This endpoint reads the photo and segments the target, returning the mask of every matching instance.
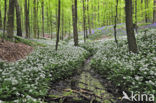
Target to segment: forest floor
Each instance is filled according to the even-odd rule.
[[[50,96],[47,99],[48,103],[57,103],[61,101],[63,102],[61,103],[113,103],[119,103],[119,99],[118,98],[114,96],[114,94],[117,95],[115,91],[117,91],[117,89],[113,87],[113,86],[110,81],[104,79],[99,75],[92,69],[91,68],[89,64],[92,57],[90,57],[84,62],[84,66],[75,73],[73,77],[70,78],[65,80],[61,80],[60,82],[55,83],[51,85],[51,88],[48,95]]]
[[[26,45],[22,43],[15,43],[8,41],[3,41],[5,42],[0,42],[0,59],[5,60],[11,62],[13,62],[24,58],[28,55],[33,51],[33,48],[30,46]]]
[[[80,47],[73,47],[73,40],[65,41],[60,41],[59,49],[56,53],[55,48],[55,40],[46,39],[42,39],[36,40],[35,39],[29,40],[22,38],[20,43],[14,43],[7,41],[3,42],[5,43],[0,42],[0,58],[7,61],[14,62],[8,65],[4,62],[0,63],[0,68],[2,68],[2,71],[0,71],[0,75],[3,81],[0,85],[4,85],[4,87],[0,88],[1,91],[0,96],[0,100],[8,100],[8,98],[12,97],[16,94],[17,98],[12,98],[12,100],[18,99],[19,103],[34,101],[36,101],[31,103],[36,103],[37,100],[42,101],[49,103],[130,103],[128,102],[121,101],[122,96],[122,91],[127,89],[127,87],[133,89],[133,84],[129,86],[128,83],[132,81],[128,77],[133,78],[133,83],[137,85],[138,81],[134,79],[136,79],[137,73],[145,73],[142,71],[135,72],[134,77],[129,70],[134,67],[128,62],[133,62],[140,66],[142,69],[144,65],[138,64],[144,62],[144,53],[150,54],[152,55],[147,55],[148,62],[145,63],[151,64],[151,67],[148,67],[148,72],[152,73],[155,72],[155,69],[150,69],[156,65],[153,61],[153,65],[150,61],[156,60],[154,56],[154,47],[155,39],[154,30],[150,30],[144,38],[144,31],[140,31],[137,35],[137,40],[138,44],[141,49],[140,52],[140,56],[132,54],[127,54],[127,49],[125,31],[126,30],[118,29],[118,33],[120,37],[120,48],[115,48],[116,46],[113,39],[113,29],[109,27],[105,29],[102,27],[91,37],[89,37],[87,43],[83,43],[83,37],[84,36],[80,35]],[[23,97],[17,97],[20,92],[22,96],[24,90],[25,96]],[[8,79],[12,82],[12,78],[15,78],[14,82],[9,84]],[[28,58],[20,61],[16,61],[24,58],[28,55]],[[40,47],[34,48],[32,44],[39,46]],[[11,92],[10,94],[5,94],[6,91]],[[136,61],[139,57],[141,62]],[[121,72],[125,69],[123,68],[127,68],[125,72]],[[15,87],[13,92],[10,90],[14,89],[11,87]],[[136,58],[132,61],[131,57]],[[150,76],[144,76],[143,79]],[[44,48],[43,44],[47,46]],[[152,51],[145,51],[150,49]],[[127,65],[130,67],[132,67],[128,69]],[[146,84],[145,83],[141,81],[142,84]],[[120,60],[122,57],[123,61]],[[31,56],[29,54],[32,52]],[[9,88],[7,90],[4,88]],[[127,83],[126,85],[123,83]]]

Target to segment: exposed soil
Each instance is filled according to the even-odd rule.
[[[1,42],[1,39],[0,42],[0,59],[3,60],[10,62],[13,62],[24,58],[33,51],[33,48],[30,46],[26,45],[22,43],[14,43],[9,41]]]
[[[89,66],[89,63],[91,58],[89,58],[85,63],[81,70],[83,71],[76,72],[79,74],[75,74],[73,78],[72,76],[70,79],[63,80],[59,82],[52,84],[51,88],[49,91],[48,98],[46,98],[46,101],[49,103],[60,103],[61,100],[61,103],[130,103],[128,102],[121,102],[118,98],[117,93],[116,96],[114,95],[116,91],[116,88],[115,88],[107,81],[101,78],[100,75],[96,74],[94,70]]]

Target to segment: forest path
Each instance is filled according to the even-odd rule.
[[[91,59],[90,57],[87,61],[86,59],[83,69],[80,70],[82,71],[77,72],[75,76],[71,78],[70,79],[61,81],[51,86],[51,90],[49,92],[49,96],[47,99],[48,103],[114,103],[115,99],[113,95],[112,94],[107,92],[105,87],[103,86],[104,84],[102,83],[106,83],[105,85],[107,85],[107,84],[103,79],[92,70],[89,64],[89,63]]]

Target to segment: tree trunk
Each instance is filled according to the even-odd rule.
[[[64,13],[63,6],[63,2],[62,4],[62,33],[61,40],[65,39],[64,38]]]
[[[36,2],[36,0],[34,0],[33,5],[34,3],[34,20],[32,21],[34,21],[33,25],[34,23],[34,29],[33,27],[34,31],[34,38],[38,37],[37,36],[37,17],[36,19],[37,15]]]
[[[22,32],[21,21],[21,13],[19,5],[18,0],[15,0],[16,14],[17,28],[17,34],[18,36],[22,36]]]
[[[89,31],[89,35],[91,35],[91,26],[90,19],[89,6],[89,0],[87,0],[87,6],[88,18],[88,25]]]
[[[49,23],[50,25],[49,21],[50,17],[49,19],[49,6],[47,6],[46,10],[47,8],[46,12],[47,11],[46,13],[47,17],[47,24],[46,22],[47,28],[47,34],[49,34],[50,33],[49,28],[50,27]]]
[[[127,35],[128,43],[129,51],[135,53],[139,52],[138,51],[137,48],[136,39],[134,33],[133,25],[132,12],[132,0],[125,0],[125,5],[126,5],[125,9],[126,13],[126,25]]]
[[[15,2],[13,0],[9,0],[9,7],[8,16],[7,29],[7,36],[9,39],[13,39],[14,31],[14,12]]]
[[[77,23],[78,18],[77,17],[77,0],[75,0],[75,37],[74,35],[75,42],[75,46],[78,46],[78,36]]]
[[[100,5],[99,2],[100,4],[99,0],[98,1],[98,27],[100,23]]]
[[[51,10],[50,16],[51,20],[50,18],[50,24],[51,26],[50,25],[51,29],[51,39],[53,39],[53,23],[52,16],[53,12]]]
[[[29,6],[28,8],[29,3],[27,3],[27,0],[25,0],[25,26],[26,34],[26,38],[28,38],[30,34],[29,33],[29,8],[28,10]],[[29,2],[29,1],[28,0],[28,2]]]
[[[118,47],[117,33],[117,29],[116,31],[117,24],[118,12],[118,0],[116,0],[116,13],[115,20],[114,31],[114,35],[115,41]]]
[[[39,7],[39,0],[37,0],[37,12],[36,16],[37,14],[36,19],[37,23],[36,21],[37,29],[38,40],[40,38],[40,34],[39,36],[40,32],[39,25],[38,14],[39,9],[38,11]]]
[[[74,2],[72,6],[72,10],[73,18],[73,26],[74,40],[74,45],[77,46],[78,46],[78,36],[77,23],[77,0],[74,0]]]
[[[84,36],[84,42],[86,42],[86,31],[85,33],[86,27],[86,22],[85,18],[86,20],[85,13],[85,0],[83,0],[83,24]]]
[[[2,29],[2,20],[1,9],[0,10],[0,29]],[[0,4],[0,6],[1,6],[1,5]]]
[[[148,15],[147,11],[148,7],[148,0],[145,0],[145,22],[148,23]]]
[[[69,37],[68,37],[70,40],[71,36],[71,29],[70,31],[71,25],[71,20],[69,18],[69,30],[68,28],[69,32]]]
[[[42,32],[44,38],[44,0],[42,0]]]
[[[137,34],[138,31],[137,22],[137,0],[135,0],[135,26],[134,28]]]
[[[154,0],[154,4],[153,13],[153,23],[156,23],[156,0]]]
[[[7,6],[7,1],[5,0],[4,3],[4,15],[3,28],[3,35],[2,42],[4,42],[5,35],[6,23],[6,18]]]
[[[57,24],[58,27],[57,28],[57,33],[56,44],[56,48],[55,48],[57,52],[58,48],[59,38],[60,26],[60,12],[61,6],[60,8],[61,3],[60,0],[58,0],[58,17],[57,21],[58,19]]]

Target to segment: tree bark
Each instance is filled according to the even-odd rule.
[[[125,9],[126,13],[126,27],[127,35],[128,43],[129,51],[135,53],[139,52],[138,51],[137,47],[136,40],[134,33],[133,23],[132,14],[132,0],[125,0],[125,5],[126,5]]]
[[[2,29],[2,20],[1,9],[0,10],[0,29]],[[0,6],[1,6],[1,5],[0,4]]]
[[[148,11],[147,13],[148,5],[148,0],[145,0],[145,22],[148,23]]]
[[[26,37],[27,39],[30,35],[29,30],[29,5],[28,7],[29,4],[29,0],[28,1],[26,0],[25,1],[25,27],[26,33]]]
[[[98,1],[98,25],[99,27],[100,19],[100,4],[99,0]]]
[[[2,42],[4,42],[5,35],[6,23],[6,18],[7,6],[7,0],[5,0],[4,3],[4,15],[3,28],[3,35]]]
[[[75,41],[75,46],[78,46],[78,36],[77,23],[78,18],[77,15],[77,0],[75,0],[75,37],[74,35]]]
[[[50,29],[51,33],[51,39],[53,39],[53,23],[52,16],[53,12],[51,10],[50,16],[51,20],[50,18],[50,23],[51,31]]]
[[[43,38],[45,36],[44,33],[44,0],[42,0],[42,30]]]
[[[89,6],[89,0],[87,0],[87,6],[88,18],[88,23],[89,31],[89,35],[91,35],[91,26],[90,19]]]
[[[56,48],[55,48],[57,52],[58,48],[59,38],[60,26],[60,12],[61,6],[60,7],[61,3],[61,2],[62,1],[58,0],[58,17],[57,21],[58,19],[57,24],[58,27],[57,28],[57,33],[56,44]]]
[[[14,35],[14,12],[15,2],[13,0],[9,0],[9,7],[8,16],[7,29],[7,37],[12,40]]]
[[[22,36],[22,32],[21,21],[21,13],[19,5],[18,0],[15,0],[16,13],[16,17],[17,27],[17,34],[18,36]]]
[[[135,26],[134,28],[137,34],[138,31],[137,22],[137,0],[135,0]]]
[[[117,33],[117,29],[116,31],[117,24],[118,12],[118,0],[116,0],[116,11],[115,20],[114,31],[114,35],[115,41],[118,47]]]
[[[63,6],[63,2],[62,4],[62,33],[61,40],[65,39],[64,38],[64,13]]]
[[[69,29],[69,36],[68,37],[70,40],[71,36],[71,20],[69,18],[69,24],[68,29],[69,27],[68,31]]]
[[[36,19],[37,15],[37,11],[36,4],[37,0],[34,0],[33,5],[34,3],[34,18],[33,22],[34,20],[33,25],[34,23],[34,29],[33,27],[34,31],[34,38],[38,37],[37,36],[37,17]]]
[[[153,23],[156,23],[156,0],[154,0],[154,4],[153,13]]]
[[[85,33],[86,27],[86,22],[85,9],[85,0],[83,0],[83,24],[84,36],[84,42],[86,42],[86,31]]]
[[[38,17],[39,5],[39,0],[37,0],[37,9],[36,16],[37,14],[36,19],[37,23],[36,21],[37,28],[37,30],[38,40],[40,38],[40,34],[39,23]]]
[[[72,6],[73,22],[73,27],[74,41],[74,45],[77,46],[78,46],[78,36],[77,23],[77,0],[74,0],[74,2]]]

